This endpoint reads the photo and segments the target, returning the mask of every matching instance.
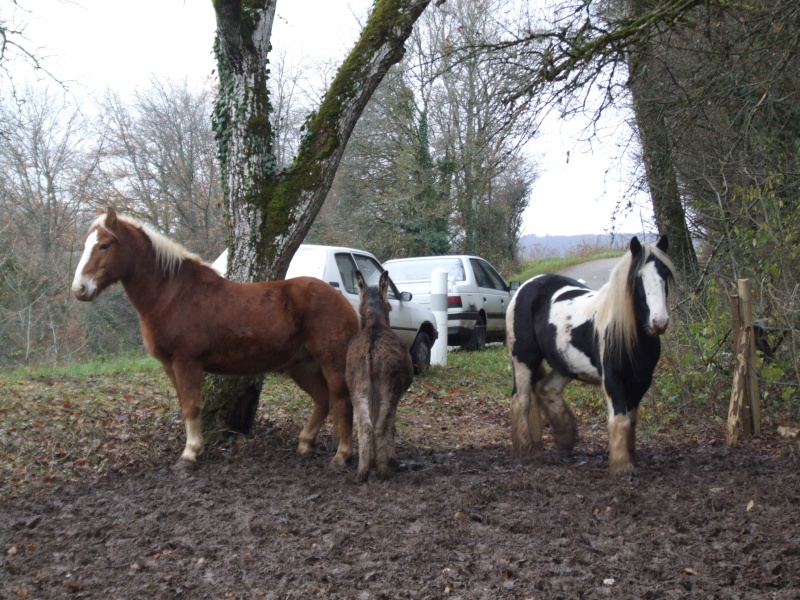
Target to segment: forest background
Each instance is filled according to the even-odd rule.
[[[682,273],[669,342],[667,392],[697,399],[719,395],[729,386],[731,334],[728,298],[741,276],[754,281],[756,313],[770,324],[764,394],[779,406],[797,408],[800,367],[797,359],[800,148],[800,6],[791,1],[598,0],[549,2],[533,11],[530,3],[499,0],[449,0],[427,8],[415,25],[402,60],[390,69],[361,115],[322,208],[306,237],[307,242],[338,243],[369,249],[381,258],[464,251],[485,256],[507,275],[520,271],[518,251],[522,214],[531,202],[553,202],[530,196],[538,166],[523,150],[546,114],[588,114],[590,125],[611,109],[630,115],[632,156],[642,168],[629,179],[630,196],[620,198],[619,211],[632,210],[637,189],[646,191],[654,219],[649,230],[669,233],[674,257]],[[63,83],[45,75],[43,85],[21,84],[19,79],[4,77],[0,104],[0,365],[64,362],[141,349],[137,318],[119,291],[106,294],[89,309],[76,305],[69,291],[81,240],[96,209],[110,204],[146,222],[209,259],[230,244],[230,228],[212,116],[219,89],[215,80],[199,90],[177,81],[155,79],[126,97],[111,89],[92,99],[91,106],[75,106]],[[275,171],[291,166],[319,98],[335,75],[335,65],[300,66],[273,52],[268,80]],[[6,72],[11,59],[47,69],[17,34],[19,1],[7,0],[0,18],[3,45],[0,64]]]

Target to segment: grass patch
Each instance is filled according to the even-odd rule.
[[[100,375],[118,373],[136,373],[144,371],[161,369],[160,363],[155,359],[149,356],[131,354],[100,358],[96,358],[89,362],[60,365],[25,367],[16,367],[3,373],[4,377],[15,379],[31,377],[84,377],[92,375]]]

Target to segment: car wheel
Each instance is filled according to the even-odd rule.
[[[469,340],[462,345],[462,349],[467,350],[480,350],[484,348],[486,343],[486,324],[485,319],[480,315],[476,321],[476,322]]]
[[[415,374],[422,374],[426,372],[430,365],[432,344],[429,335],[424,332],[420,332],[412,345],[410,352]]]

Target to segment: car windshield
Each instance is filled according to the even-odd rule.
[[[451,282],[466,281],[466,274],[461,259],[454,257],[438,257],[440,258],[426,259],[422,260],[418,259],[392,261],[385,265],[394,283],[425,280],[430,280],[432,272],[436,269],[443,269],[448,272],[448,276]]]
[[[300,246],[291,261],[286,275],[286,279],[290,279],[295,277],[306,276],[314,277],[318,279],[324,279],[324,272],[326,260],[326,250],[323,248]]]

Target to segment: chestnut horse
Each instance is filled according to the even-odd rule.
[[[104,214],[101,209],[90,228],[71,289],[78,300],[93,301],[105,288],[119,281],[139,315],[144,343],[149,353],[159,360],[176,390],[186,429],[186,446],[177,465],[193,467],[204,446],[201,424],[201,389],[204,373],[251,376],[281,369],[312,397],[315,409],[299,436],[298,454],[312,456],[319,432],[329,411],[329,404],[333,408],[338,436],[338,449],[330,465],[342,469],[353,456],[352,437],[353,412],[345,377],[347,346],[359,328],[358,317],[350,303],[330,285],[310,277],[258,283],[237,283],[223,278],[194,254],[135,220],[118,215],[111,207]]]

